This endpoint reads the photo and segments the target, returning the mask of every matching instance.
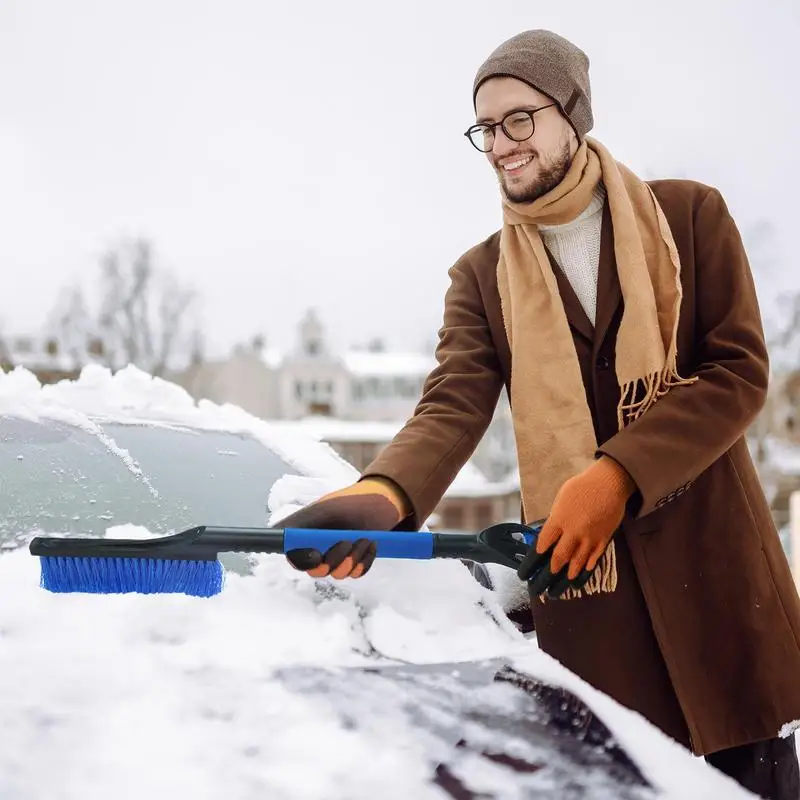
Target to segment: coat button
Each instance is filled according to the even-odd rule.
[[[607,370],[610,366],[610,362],[607,356],[602,356],[597,358],[596,366],[598,370]]]

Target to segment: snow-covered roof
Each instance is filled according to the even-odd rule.
[[[230,355],[234,356],[238,353],[247,353],[258,359],[269,369],[274,370],[280,368],[285,358],[285,353],[279,348],[275,346],[267,346],[259,349],[247,344],[235,345]]]
[[[433,356],[415,352],[392,352],[388,351],[380,352],[351,350],[343,354],[342,359],[346,369],[355,377],[401,377],[424,378],[437,365]]]
[[[404,421],[381,422],[375,421],[347,420],[319,415],[291,421],[275,421],[275,425],[284,426],[289,430],[296,430],[319,440],[331,443],[369,443],[376,444],[389,443],[403,426]]]
[[[490,481],[472,461],[468,461],[459,472],[445,494],[449,498],[475,498],[502,495],[507,493],[511,490],[504,484]]]
[[[510,489],[519,489],[521,485],[520,475],[518,466],[516,466],[508,472],[499,482]]]
[[[280,367],[284,359],[284,355],[282,351],[275,347],[266,347],[263,351],[261,355],[263,362],[271,369],[276,369]]]

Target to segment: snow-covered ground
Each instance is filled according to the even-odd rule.
[[[502,596],[483,589],[458,562],[378,562],[364,579],[335,584],[316,582],[292,570],[281,556],[258,556],[252,576],[228,575],[224,592],[216,597],[51,595],[38,587],[39,565],[23,547],[0,554],[0,799],[5,800],[139,800],[143,797],[243,800],[445,798],[431,782],[430,749],[436,746],[396,696],[377,704],[302,692],[279,676],[307,666],[341,675],[347,667],[381,664],[436,664],[498,658],[553,684],[569,688],[589,703],[650,780],[670,798],[735,798],[748,796],[634,715],[580,681],[522,637],[503,615]],[[177,390],[130,370],[115,378],[93,370],[77,385],[38,389],[26,375],[0,376],[0,411],[67,419],[87,427],[95,417],[157,419],[165,424],[250,426],[260,436],[270,440],[270,428],[234,410],[192,404]],[[271,443],[312,477],[290,477],[275,485],[270,501],[274,519],[352,476],[352,470],[319,444],[276,438]],[[492,786],[498,797],[524,797],[523,786],[536,785],[537,775],[517,776],[482,761],[467,766],[475,783]],[[122,526],[108,535],[148,535]]]

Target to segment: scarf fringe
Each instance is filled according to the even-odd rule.
[[[641,416],[674,387],[690,385],[698,381],[698,376],[683,378],[678,372],[673,358],[662,370],[627,382],[622,385],[617,410],[618,429],[620,430]]]
[[[572,588],[567,589],[558,599],[563,600],[578,599],[585,595],[589,596],[594,594],[614,592],[617,587],[618,578],[615,545],[613,538],[599,560],[588,581],[580,590]],[[544,592],[539,598],[542,603],[550,599]]]
[[[620,430],[642,415],[675,386],[695,384],[699,377],[682,378],[678,372],[674,360],[662,370],[623,384],[618,410],[618,422]],[[560,596],[560,600],[576,599],[598,593],[616,591],[618,578],[615,545],[613,538],[597,564],[590,578],[581,590],[569,589]],[[542,602],[549,598],[544,594],[539,597]]]

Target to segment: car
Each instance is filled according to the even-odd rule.
[[[491,798],[744,798],[752,795],[544,654],[512,619],[520,584],[510,568],[466,569],[458,559],[431,561],[378,560],[369,574],[358,581],[315,580],[293,569],[282,555],[225,555],[226,581],[222,593],[208,599],[179,595],[96,595],[51,593],[39,587],[39,565],[26,546],[36,534],[103,537],[160,535],[198,525],[267,526],[323,493],[352,481],[357,472],[328,446],[231,407],[193,401],[180,387],[131,367],[115,372],[88,366],[76,380],[43,387],[23,368],[0,374],[0,671],[0,796],[5,800],[80,800],[152,797],[293,800],[297,798],[452,798],[467,800]]]

